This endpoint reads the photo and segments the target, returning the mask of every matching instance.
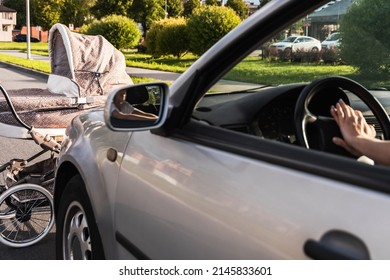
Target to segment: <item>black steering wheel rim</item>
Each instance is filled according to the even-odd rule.
[[[322,78],[315,80],[304,88],[298,98],[295,108],[294,117],[296,136],[297,140],[300,145],[309,149],[310,147],[306,131],[306,127],[308,119],[313,122],[318,120],[320,116],[316,116],[309,111],[308,106],[311,100],[315,94],[324,89],[329,87],[340,88],[348,91],[352,93],[362,100],[369,108],[377,119],[383,131],[384,139],[390,139],[390,120],[386,111],[379,101],[363,86],[351,79],[339,76],[332,76],[330,77]],[[326,147],[335,146],[333,143],[328,143]],[[335,122],[331,117],[326,121]],[[338,134],[341,135],[341,134],[337,126]],[[331,138],[322,141],[328,142]],[[319,150],[326,150],[326,148],[322,148]]]

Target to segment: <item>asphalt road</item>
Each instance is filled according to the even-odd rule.
[[[16,249],[0,244],[0,260],[50,260],[55,259],[55,249],[54,245],[55,239],[55,226],[50,233],[41,241],[37,244],[30,247]],[[1,63],[0,64],[0,83],[6,90],[28,88],[46,88],[46,80],[45,76],[33,74],[33,75],[29,72],[20,71]],[[40,147],[31,140],[14,139],[2,137],[0,135],[0,163],[6,162],[13,158],[26,158],[41,150]]]

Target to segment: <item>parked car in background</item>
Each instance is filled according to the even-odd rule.
[[[341,38],[341,37],[339,32],[335,32],[331,34],[321,43],[321,47],[324,49],[328,49],[337,48],[340,46]]]
[[[258,259],[390,259],[389,237],[390,233],[390,168],[351,154],[332,142],[333,136],[342,136],[329,109],[341,99],[362,112],[368,123],[375,125],[378,138],[390,140],[390,82],[388,72],[384,75],[381,68],[373,68],[363,63],[359,74],[354,67],[345,67],[336,76],[320,65],[265,62],[263,68],[253,52],[275,35],[328,2],[323,0],[271,0],[213,46],[170,86],[160,83],[130,85],[113,90],[108,97],[104,109],[94,109],[75,118],[67,129],[59,156],[55,176],[54,199],[56,218],[56,254],[59,259],[204,259]],[[133,107],[156,115],[157,119],[135,119],[130,115],[118,118],[114,100],[125,95]],[[304,46],[309,50],[321,50],[319,41],[303,36],[296,36],[276,45],[282,50]],[[375,61],[380,54],[386,60],[390,50],[382,49],[379,53],[366,52],[365,62]],[[364,25],[359,27],[363,36],[382,34],[366,31]],[[252,70],[261,68],[258,76],[248,80]],[[383,18],[367,13],[372,21],[379,22]]]
[[[27,35],[23,34],[18,34],[14,37],[13,41],[16,42],[26,42],[27,40]],[[39,39],[34,37],[30,37],[30,42],[40,42],[40,40]]]
[[[271,47],[273,47],[279,52],[283,52],[287,55],[292,54],[297,51],[310,52],[310,51],[317,52],[321,50],[321,42],[318,40],[312,37],[306,36],[289,36],[283,40],[272,44]]]

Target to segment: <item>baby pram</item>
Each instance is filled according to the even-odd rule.
[[[0,190],[0,242],[6,245],[14,247],[25,247],[37,243],[49,233],[54,223],[54,210],[52,198],[56,157],[61,147],[61,143],[66,128],[72,119],[83,111],[103,106],[108,92],[114,87],[126,84],[132,84],[132,80],[126,72],[125,56],[101,36],[90,36],[72,32],[65,26],[61,24],[55,24],[49,31],[49,50],[51,69],[46,89],[27,89],[15,90],[8,92],[0,84],[0,90],[4,96],[0,101],[0,135],[6,137],[31,139],[43,149],[27,159],[12,159],[0,166],[0,172],[4,178]]]

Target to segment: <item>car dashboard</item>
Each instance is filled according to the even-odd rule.
[[[192,117],[212,125],[273,140],[296,144],[296,140],[294,118],[294,114],[297,101],[306,84],[295,84],[279,86],[265,87],[255,91],[243,91],[230,93],[216,94],[209,94],[205,95],[196,108]],[[362,111],[368,123],[372,124],[376,129],[378,138],[382,138],[382,129],[381,129],[372,113],[364,103],[353,94],[342,90],[338,88],[327,88],[321,92],[317,92],[310,100],[308,106],[309,111],[317,116],[321,116],[330,117],[330,107],[336,104],[341,97],[354,108]],[[388,91],[369,91],[376,96],[388,112],[390,103]]]

